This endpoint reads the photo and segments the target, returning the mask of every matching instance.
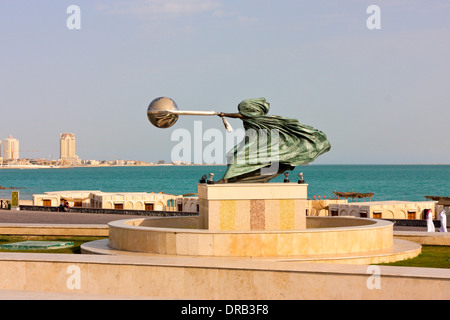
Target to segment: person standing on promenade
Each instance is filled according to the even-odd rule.
[[[58,212],[63,212],[65,211],[65,207],[64,202],[62,199],[58,208]]]
[[[432,212],[431,210],[428,210],[427,215],[427,232],[435,232],[435,229],[433,221]]]
[[[447,232],[447,219],[445,210],[442,210],[439,217],[441,224],[441,228],[440,226],[439,232]]]

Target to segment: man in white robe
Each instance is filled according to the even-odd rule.
[[[442,210],[439,217],[441,224],[441,228],[440,226],[439,232],[447,232],[447,219],[445,210]]]
[[[427,232],[435,232],[435,229],[433,221],[432,211],[430,210],[428,210],[427,215]]]

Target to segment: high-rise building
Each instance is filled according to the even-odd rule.
[[[71,133],[64,133],[60,135],[60,160],[74,162],[78,162],[79,160],[78,156],[76,156],[75,151],[75,135]]]
[[[3,144],[3,161],[18,160],[19,158],[19,140],[15,139],[11,134],[8,138],[4,139]]]

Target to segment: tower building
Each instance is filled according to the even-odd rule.
[[[64,161],[68,161],[72,163],[76,162],[80,162],[78,156],[76,156],[75,151],[75,135],[71,133],[64,133],[60,135],[60,160]]]
[[[4,139],[3,144],[3,161],[19,160],[19,140],[15,139],[11,134],[8,138]]]

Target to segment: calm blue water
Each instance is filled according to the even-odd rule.
[[[4,187],[11,187],[20,188],[20,199],[32,199],[32,195],[49,191],[78,190],[98,190],[106,192],[161,192],[175,194],[197,193],[196,185],[201,176],[211,172],[215,174],[215,180],[220,179],[226,170],[226,166],[160,166],[158,167],[112,167],[90,168],[52,169],[10,169],[0,170],[0,185]],[[309,185],[307,194],[311,199],[314,195],[333,196],[333,191],[347,192],[351,191],[360,192],[372,192],[376,194],[371,200],[398,200],[423,201],[425,195],[433,195],[450,196],[450,165],[310,165],[298,167],[290,174],[290,180],[296,182],[298,173],[303,172],[304,178]],[[0,198],[10,198],[11,190],[0,190]],[[282,182],[285,176],[281,176],[271,182]]]

